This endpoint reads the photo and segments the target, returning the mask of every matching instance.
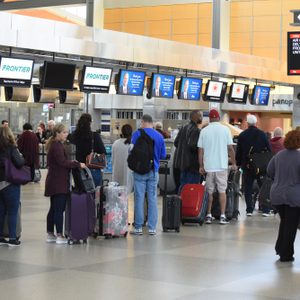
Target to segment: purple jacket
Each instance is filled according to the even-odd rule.
[[[48,172],[45,184],[45,196],[51,196],[57,194],[66,194],[69,192],[70,174],[70,169],[80,167],[80,162],[68,160],[62,142],[54,141],[49,150],[47,156]]]
[[[285,149],[284,144],[284,138],[280,137],[275,137],[270,140],[271,149],[273,154],[277,154],[280,151],[284,149]]]

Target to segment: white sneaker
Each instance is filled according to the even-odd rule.
[[[249,217],[253,217],[251,216],[254,214],[250,213],[245,214]]]
[[[57,239],[57,237],[55,235],[51,234],[47,234],[46,242],[49,243],[55,243]]]
[[[59,236],[56,238],[56,244],[67,244],[68,242],[68,241],[65,237]]]
[[[262,213],[263,218],[264,217],[268,217],[272,215],[271,213]]]

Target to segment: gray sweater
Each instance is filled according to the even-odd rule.
[[[272,158],[269,164],[267,169],[267,173],[274,181],[272,185],[270,195],[272,205],[280,205],[284,204],[288,205],[292,207],[300,207],[300,152],[297,150],[282,150],[276,155]]]

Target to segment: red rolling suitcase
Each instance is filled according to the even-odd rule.
[[[208,194],[205,190],[205,186],[201,184],[187,184],[182,187],[180,197],[181,195],[182,203],[181,220],[182,224],[187,223],[198,223],[201,225],[203,224],[206,214],[208,202]]]

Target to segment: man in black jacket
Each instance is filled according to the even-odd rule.
[[[190,123],[182,127],[177,136],[174,143],[176,149],[174,157],[174,168],[180,170],[180,188],[185,184],[190,184],[199,183],[200,179],[198,157],[198,151],[197,144],[200,132],[198,125],[202,123],[202,116],[200,110],[193,110],[190,115]]]
[[[265,151],[271,151],[269,142],[265,133],[261,130],[256,127],[257,119],[254,115],[249,114],[247,117],[248,128],[239,135],[238,140],[236,154],[236,162],[238,166],[242,168],[243,172],[244,188],[244,194],[247,208],[246,209],[247,216],[251,217],[252,216],[255,204],[252,198],[253,185],[255,178],[257,181],[260,188],[262,183],[259,176],[254,175],[249,168],[249,161],[248,156],[251,148],[251,153],[259,153]],[[269,209],[263,207],[263,216],[269,216]]]

